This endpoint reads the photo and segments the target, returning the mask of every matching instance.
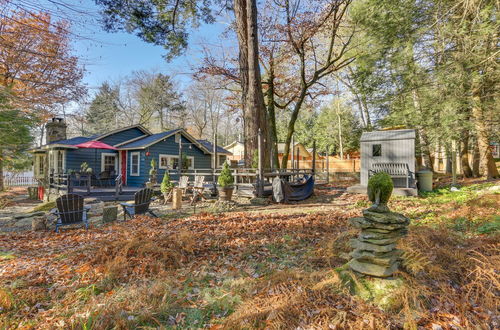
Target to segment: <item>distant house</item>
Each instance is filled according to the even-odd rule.
[[[291,160],[293,155],[294,163],[293,165],[291,161],[287,164],[289,168],[310,168],[310,165],[306,165],[304,161],[312,159],[312,153],[307,150],[303,144],[299,143],[295,143],[294,148],[290,147],[288,159]],[[278,143],[278,159],[281,164],[284,153],[285,147],[285,143]]]
[[[43,177],[48,173],[64,174],[73,171],[79,171],[82,163],[86,162],[95,174],[106,172],[116,175],[121,174],[126,185],[139,187],[143,186],[149,179],[150,164],[152,159],[156,160],[158,171],[158,181],[164,174],[165,170],[178,170],[180,148],[182,148],[182,154],[187,157],[187,165],[189,169],[211,169],[213,162],[213,145],[208,141],[195,139],[183,129],[176,129],[154,134],[140,125],[134,125],[118,129],[102,134],[85,137],[66,138],[66,124],[62,118],[53,118],[46,126],[47,144],[32,150],[34,157],[34,173],[37,178]],[[100,141],[116,148],[117,150],[79,148],[75,145],[89,141]],[[223,163],[230,152],[218,146],[219,165]]]
[[[236,140],[223,148],[232,154],[232,155],[227,158],[234,161],[239,161],[244,159],[244,143],[240,141]]]

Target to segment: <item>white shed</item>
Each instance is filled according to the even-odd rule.
[[[415,173],[416,160],[415,157],[415,141],[416,135],[414,129],[401,129],[399,130],[392,130],[365,132],[362,134],[360,142],[361,146],[361,167],[360,180],[361,186],[367,186],[369,175],[369,170],[373,169],[373,164],[380,163],[388,163],[407,164],[408,168],[411,173]],[[396,179],[394,179],[396,187],[404,184]]]

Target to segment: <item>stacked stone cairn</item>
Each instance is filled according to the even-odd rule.
[[[387,203],[392,193],[393,185],[391,177],[385,173],[378,173],[370,178],[368,185],[368,195],[370,199],[374,204],[369,208],[363,211],[363,217],[350,218],[350,223],[355,227],[361,229],[359,236],[351,241],[351,247],[355,249],[350,255],[352,258],[348,264],[351,270],[366,275],[385,278],[392,276],[399,266],[401,255],[401,251],[396,248],[397,241],[407,233],[407,227],[410,220],[400,213],[391,212],[387,206]]]

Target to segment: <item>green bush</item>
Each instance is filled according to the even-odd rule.
[[[377,195],[379,196],[379,204],[386,204],[391,196],[393,189],[393,183],[391,178],[388,174],[384,172],[374,174],[369,180],[367,189],[368,191],[368,196],[371,202],[376,203]]]
[[[164,193],[164,194],[169,192],[173,189],[174,185],[171,181],[168,171],[165,171],[160,188],[161,192]]]
[[[225,164],[224,162],[223,168],[219,177],[218,178],[218,182],[219,186],[224,187],[222,188],[230,186],[234,183],[234,179],[232,175],[231,171],[227,162]]]

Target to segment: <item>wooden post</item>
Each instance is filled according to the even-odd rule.
[[[292,149],[291,158],[292,164],[291,168],[294,169],[295,167],[295,161],[294,163],[295,157],[295,151],[294,144],[295,146],[294,140],[294,136],[292,135],[291,145]]]
[[[214,168],[217,169],[218,167],[218,162],[217,145],[217,126],[215,129],[213,141],[213,146],[214,162]]]
[[[176,134],[179,134],[179,152],[178,167],[179,179],[178,177],[179,182],[182,174],[182,139],[182,135],[180,132]]]
[[[313,140],[313,152],[312,167],[312,171],[313,175],[315,174],[316,164],[316,157],[315,159],[316,151],[316,142],[317,141]]]
[[[257,187],[258,197],[262,197],[263,195],[263,159],[262,154],[263,156],[262,143],[262,133],[260,128],[259,127],[258,134],[258,164],[257,183]]]
[[[451,152],[452,164],[452,186],[454,186],[456,185],[457,167],[457,162],[456,145],[456,141],[454,140],[452,140],[452,148]]]
[[[329,183],[329,146],[327,146],[326,155],[326,165],[327,179],[327,183]]]
[[[173,187],[172,205],[172,209],[176,210],[181,209],[182,205],[182,190],[179,188],[175,187],[174,189]]]
[[[300,172],[300,151],[297,147],[297,168]]]

